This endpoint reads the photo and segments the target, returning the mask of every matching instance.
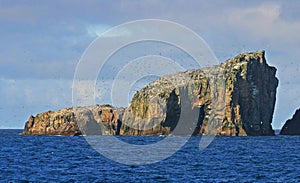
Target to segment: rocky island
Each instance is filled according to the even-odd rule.
[[[178,134],[183,135],[187,132],[194,135],[246,136],[275,135],[271,126],[276,98],[276,91],[278,84],[278,80],[275,76],[276,72],[276,68],[268,65],[266,61],[264,51],[258,51],[256,52],[241,54],[234,58],[230,59],[219,65],[206,68],[191,70],[164,76],[146,86],[135,94],[130,105],[126,108],[119,108],[108,105],[102,105],[68,108],[56,111],[49,111],[30,117],[26,123],[22,135],[66,135],[70,136],[79,135],[119,135],[132,136],[155,135],[167,135]],[[183,115],[191,118],[184,118],[183,123],[180,127],[185,129],[190,122],[194,129],[189,129],[183,133],[173,133]]]
[[[300,135],[300,109],[297,109],[295,113],[292,118],[286,121],[280,132],[280,135]]]

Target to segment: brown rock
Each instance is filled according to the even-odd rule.
[[[278,84],[278,80],[275,76],[276,68],[269,66],[266,62],[263,51],[256,52],[241,54],[217,66],[195,70],[190,70],[165,76],[151,83],[136,93],[133,98],[132,102],[128,108],[115,108],[109,105],[68,108],[56,111],[50,111],[39,114],[35,117],[31,115],[25,126],[23,135],[130,135],[205,135],[243,136],[250,135],[275,135],[271,125],[276,97],[276,89]]]
[[[117,135],[120,130],[121,121],[118,119],[118,115],[115,111],[116,109],[108,105],[98,106],[66,108],[61,110],[55,111],[50,111],[39,114],[35,117],[31,115],[29,119],[26,123],[22,135],[63,135],[67,136],[86,135]]]
[[[269,66],[266,62],[263,50],[258,52],[242,54],[217,66],[195,70],[191,70],[166,76],[158,79],[136,93],[133,98],[132,102],[125,112],[123,118],[123,124],[121,128],[122,135],[170,135],[175,128],[181,116],[181,96],[180,89],[186,87],[191,105],[190,110],[199,111],[190,114],[199,115],[192,123],[197,123],[194,135],[218,135],[235,136],[258,135],[275,135],[271,126],[276,96],[276,89],[278,84],[278,80],[275,76],[276,68]]]

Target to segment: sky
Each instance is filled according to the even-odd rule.
[[[270,1],[262,0],[246,1],[236,0],[213,1],[154,0],[106,1],[52,0],[41,1],[35,0],[0,0],[0,124],[0,128],[23,128],[25,123],[31,114],[35,115],[38,113],[72,106],[72,83],[77,64],[87,47],[101,34],[113,27],[129,21],[144,19],[162,19],[176,22],[190,28],[203,38],[220,61],[224,61],[241,53],[259,50],[266,50],[266,56],[268,64],[276,67],[279,80],[273,125],[274,129],[280,129],[286,120],[292,117],[296,109],[300,107],[300,100],[299,96],[300,90],[299,78],[300,62],[300,1],[295,0],[283,1]]]

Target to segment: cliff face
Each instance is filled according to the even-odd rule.
[[[26,122],[24,130],[22,135],[64,135],[68,136],[83,135],[118,135],[121,123],[121,121],[117,112],[123,113],[121,111],[125,109],[117,109],[112,107],[108,105],[104,105],[100,106],[99,105],[95,106],[79,107],[70,108],[66,108],[61,110],[55,111],[50,111],[38,114],[36,117],[30,116],[29,120]]]
[[[300,109],[298,109],[293,116],[292,119],[287,120],[286,122],[282,128],[280,132],[280,135],[300,135]]]
[[[278,80],[275,76],[276,68],[269,66],[266,62],[263,51],[251,53],[242,54],[219,65],[214,67],[197,70],[192,70],[163,77],[145,87],[134,95],[131,105],[126,110],[123,119],[122,134],[127,135],[166,135],[171,134],[179,120],[181,111],[180,98],[180,88],[186,88],[188,95],[188,99],[191,103],[190,110],[195,111],[196,118],[192,123],[196,123],[196,128],[193,135],[201,135],[205,134],[210,135],[240,136],[253,135],[274,135],[271,125],[276,96],[276,89],[278,84]]]
[[[242,54],[219,65],[208,68],[203,68],[199,70],[190,70],[183,72],[165,76],[151,83],[139,91],[135,94],[129,107],[125,109],[111,107],[106,105],[100,106],[81,107],[65,109],[53,112],[48,112],[39,114],[35,117],[31,116],[25,126],[23,135],[78,135],[82,134],[109,135],[191,135],[222,135],[226,136],[267,135],[274,135],[271,125],[276,96],[276,89],[279,82],[275,76],[276,68],[269,66],[266,62],[263,50],[258,52]]]

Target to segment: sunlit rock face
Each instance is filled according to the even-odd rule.
[[[278,84],[278,80],[275,76],[277,68],[267,65],[264,51],[241,54],[234,58],[230,59],[219,65],[206,68],[196,69],[164,76],[144,87],[135,94],[130,105],[126,108],[118,108],[107,105],[68,108],[56,111],[51,111],[39,114],[35,117],[31,116],[25,125],[23,135],[126,135],[130,136],[153,135],[210,135],[233,136],[249,136],[275,135],[271,125],[276,97],[276,91]]]
[[[122,108],[116,109],[109,105],[95,105],[97,106],[76,107],[70,108],[66,108],[61,110],[44,112],[39,114],[35,116],[30,116],[29,120],[26,122],[24,130],[22,135],[63,135],[67,136],[86,135],[119,135],[119,131],[121,123],[121,121],[117,112],[122,113],[123,109]]]

